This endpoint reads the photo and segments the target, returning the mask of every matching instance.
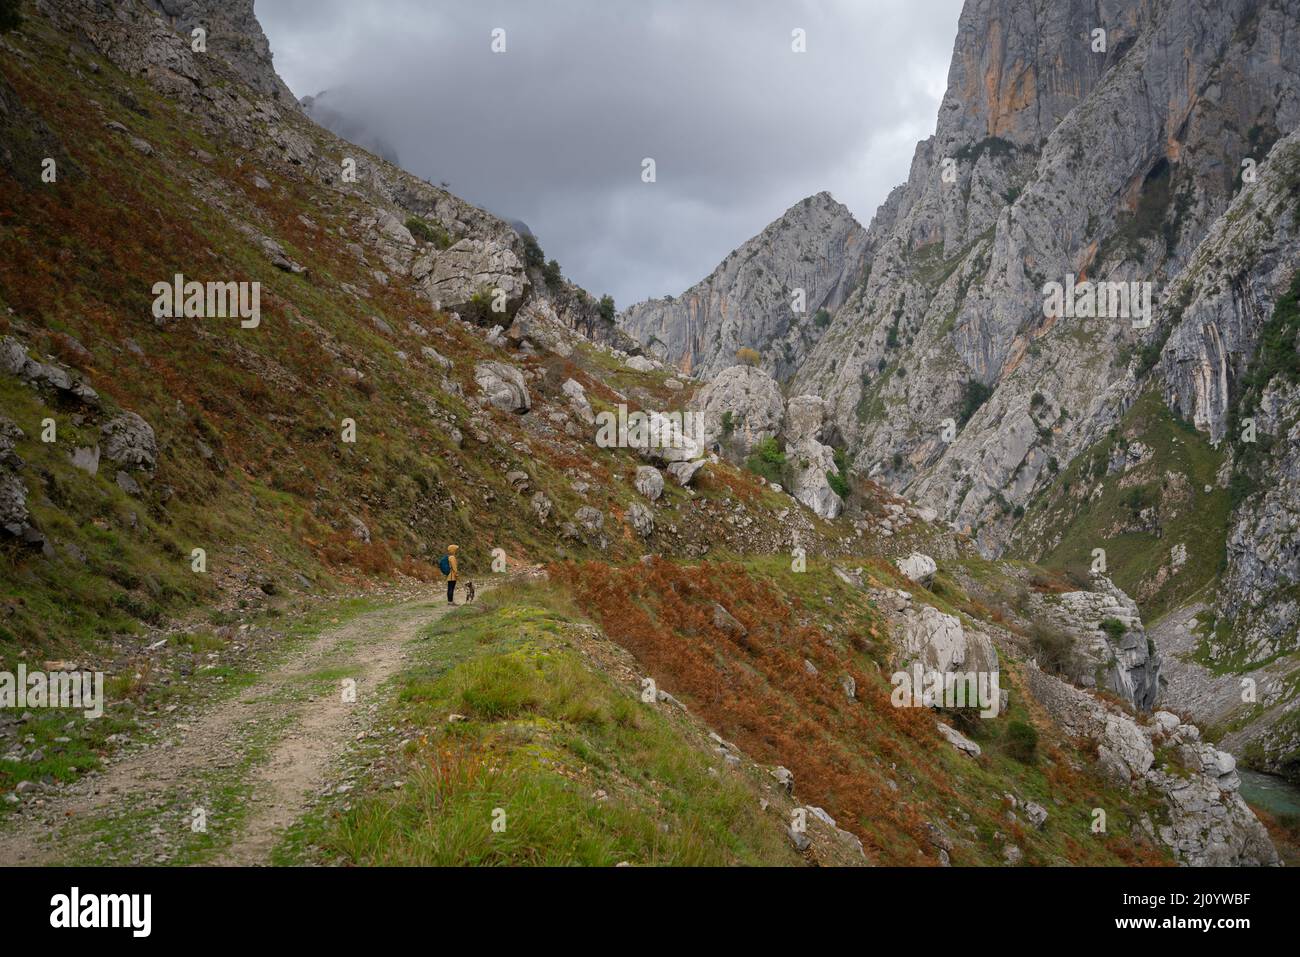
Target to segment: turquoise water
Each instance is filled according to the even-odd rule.
[[[1281,778],[1243,769],[1238,771],[1241,779],[1240,793],[1247,802],[1274,814],[1300,815],[1300,788]]]

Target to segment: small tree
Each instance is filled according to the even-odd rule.
[[[528,269],[544,269],[545,261],[544,253],[535,236],[528,234],[523,237],[523,242],[525,257],[525,264]]]
[[[743,364],[752,367],[757,367],[761,360],[761,356],[755,349],[744,347],[737,351],[736,356],[739,361]]]
[[[615,306],[615,302],[612,296],[605,294],[600,300],[598,306],[598,313],[605,322],[612,323],[614,320],[616,311]]]
[[[553,291],[557,290],[562,285],[562,274],[560,265],[557,260],[552,259],[546,263],[543,269],[543,278],[547,287]]]

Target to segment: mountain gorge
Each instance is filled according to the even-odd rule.
[[[806,354],[792,364],[782,344],[766,334],[783,299],[774,292],[729,302],[734,341],[758,347],[762,365],[794,394],[813,393],[829,401],[840,440],[857,471],[935,511],[990,556],[1014,556],[1087,571],[1102,549],[1109,570],[1155,620],[1190,602],[1200,609],[1176,643],[1197,660],[1175,665],[1214,673],[1220,687],[1267,665],[1259,699],[1225,707],[1222,693],[1175,702],[1204,718],[1269,740],[1255,758],[1273,770],[1293,769],[1296,751],[1295,667],[1300,509],[1290,442],[1300,411],[1294,400],[1297,194],[1296,127],[1300,120],[1300,7],[1288,2],[1042,2],[990,0],[965,4],[935,135],[918,145],[909,178],[880,207],[866,232],[863,275]],[[1116,311],[1049,311],[1049,283],[1124,290]],[[693,326],[646,329],[643,307],[633,307],[621,322],[651,350]],[[1149,313],[1138,309],[1139,292],[1152,295]]]
[[[1297,564],[1296,196],[1296,9],[1289,3],[969,1],[937,130],[867,230],[825,192],[798,203],[683,296],[613,311],[567,278],[531,235],[318,125],[277,76],[251,0],[38,0],[0,41],[0,670],[66,665],[107,675],[106,713],[97,721],[37,707],[0,709],[0,863],[1036,865],[1270,865],[1294,859],[1294,829],[1246,801],[1237,764],[1291,771]],[[1067,275],[1157,283],[1153,320],[1045,318],[1042,286]],[[951,683],[979,675],[983,701],[901,700],[898,677],[915,669]],[[453,541],[477,602],[444,607],[437,558]],[[638,416],[683,440],[665,447],[617,423]],[[1245,714],[1233,696],[1241,674],[1267,678]],[[227,284],[259,290],[212,311]],[[209,833],[189,827],[196,804],[211,811]],[[1237,446],[1249,418],[1260,442]],[[336,701],[349,680],[360,702]]]

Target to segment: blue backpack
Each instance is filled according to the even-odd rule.
[[[451,567],[449,555],[445,554],[439,559],[438,565],[442,574],[449,575],[451,570]]]

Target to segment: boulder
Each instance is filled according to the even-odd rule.
[[[704,458],[694,461],[673,462],[667,466],[668,473],[679,486],[686,487],[690,485],[698,471],[708,462]]]
[[[715,628],[736,638],[744,637],[749,633],[744,625],[729,612],[724,606],[715,602],[712,607],[712,621]]]
[[[657,501],[662,495],[664,488],[664,481],[662,473],[657,469],[651,466],[639,466],[636,473],[635,484],[637,491],[651,501]]]
[[[650,508],[639,502],[633,502],[627,510],[627,517],[635,532],[642,538],[647,538],[653,533],[655,525],[654,516]]]
[[[840,515],[843,508],[843,501],[830,485],[828,474],[838,471],[834,456],[834,450],[813,439],[806,439],[800,443],[787,446],[785,454],[788,468],[791,476],[790,495],[821,517],[832,520]]]
[[[585,506],[578,509],[574,516],[577,521],[584,529],[593,534],[599,532],[603,526],[604,516],[602,512],[594,507]]]
[[[966,632],[958,618],[944,613],[929,605],[923,605],[917,610],[908,610],[903,613],[903,631],[902,664],[921,663],[925,669],[947,673],[957,671],[992,672],[998,670],[996,651],[987,637],[976,632]]]
[[[737,365],[724,370],[695,396],[691,407],[703,415],[703,434],[706,447],[723,440],[731,442],[742,455],[748,455],[759,442],[778,435],[785,413],[785,405],[779,384],[766,372],[749,366]],[[730,422],[730,432],[724,436],[724,419]]]
[[[972,757],[979,757],[982,752],[980,746],[962,734],[946,724],[939,722],[937,727],[942,736],[954,747]]]
[[[937,570],[937,564],[931,557],[915,551],[905,559],[895,559],[895,564],[908,579],[919,584],[929,584]]]
[[[466,313],[473,307],[473,298],[481,293],[491,296],[498,289],[505,293],[505,317],[515,313],[522,302],[527,286],[527,277],[523,266],[510,247],[501,242],[488,240],[463,239],[444,251],[432,254],[432,261],[422,268],[418,263],[414,270],[417,277],[427,269],[421,284],[437,309]]]
[[[109,420],[100,429],[104,438],[103,454],[109,460],[126,469],[152,473],[156,470],[158,451],[154,430],[142,417],[132,412],[123,412]]]
[[[589,425],[594,425],[595,417],[584,388],[579,382],[570,378],[562,386],[562,392],[567,397],[571,411],[581,421]]]
[[[806,394],[791,398],[786,407],[784,425],[784,432],[788,443],[796,444],[809,440],[819,441],[822,437],[822,430],[830,410],[829,404],[819,396]]]
[[[527,413],[531,408],[531,399],[521,370],[507,363],[492,361],[476,363],[475,370],[476,381],[487,402],[503,411],[520,414]]]

